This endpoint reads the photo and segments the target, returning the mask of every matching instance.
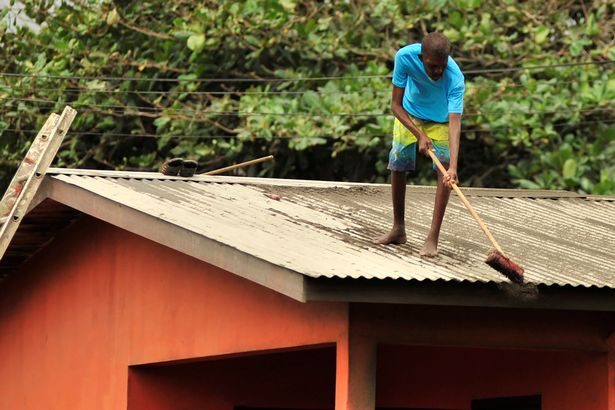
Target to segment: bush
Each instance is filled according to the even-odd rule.
[[[65,2],[55,8],[53,2],[27,0],[25,12],[43,26],[38,34],[23,26],[13,33],[0,28],[1,57],[0,94],[3,110],[0,139],[3,159],[0,175],[6,183],[34,134],[49,113],[70,104],[80,112],[58,157],[59,166],[155,171],[166,156],[191,157],[209,169],[271,153],[277,161],[245,170],[249,175],[382,182],[389,176],[386,167],[392,124],[390,105],[392,59],[397,49],[433,30],[443,31],[454,43],[454,56],[466,74],[466,99],[459,173],[464,184],[476,186],[566,189],[602,194],[615,192],[614,146],[615,48],[612,43],[614,6],[608,2],[527,2],[470,0],[401,2],[392,0],[339,2],[301,2],[290,0],[201,1]],[[431,184],[435,174],[425,165],[413,181]],[[5,73],[29,74],[14,77]]]

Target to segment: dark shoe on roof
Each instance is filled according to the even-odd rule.
[[[179,175],[183,177],[190,177],[194,176],[198,166],[198,162],[191,160],[184,160],[182,164],[182,166],[179,172]]]
[[[170,176],[177,176],[180,171],[182,167],[183,162],[183,158],[173,158],[164,162],[160,170],[162,174]]]

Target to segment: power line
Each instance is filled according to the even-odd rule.
[[[539,125],[532,126],[528,125],[514,126],[500,127],[496,127],[484,129],[479,128],[471,129],[462,129],[461,132],[463,133],[480,132],[492,133],[491,132],[508,130],[529,129],[544,128],[544,123]],[[593,120],[589,121],[571,122],[550,124],[555,128],[560,128],[570,126],[576,127],[577,126],[596,124],[611,124],[615,123],[615,119],[611,120]]]
[[[245,117],[260,116],[309,117],[389,117],[393,115],[392,113],[352,113],[348,112],[336,113],[329,112],[325,113],[291,112],[280,113],[276,112],[227,111],[209,111],[206,109],[195,109],[164,107],[133,106],[129,105],[98,104],[74,101],[76,102],[65,102],[77,108],[79,107],[92,108],[129,110],[126,112],[120,112],[119,114],[130,116],[130,111],[133,110],[141,111],[150,114],[171,114],[198,114],[210,116]],[[546,111],[540,110],[530,111],[511,111],[511,112],[525,115],[542,114],[574,113],[600,112],[615,110],[615,107],[606,107],[604,108],[595,108],[584,110],[558,110]],[[42,105],[54,106],[60,103],[42,99],[28,98],[5,98],[4,101],[18,101],[38,103]],[[465,113],[463,117],[469,117],[485,115],[501,115],[505,113],[498,111],[480,111]]]
[[[169,135],[147,134],[110,133],[106,132],[88,132],[84,131],[78,132],[68,131],[67,136],[86,136],[147,138],[154,138],[161,139],[165,138],[172,139],[222,139],[245,138],[238,135]],[[366,134],[358,133],[354,134],[350,133],[338,136],[327,135],[304,137],[294,136],[290,135],[286,136],[278,135],[269,137],[252,135],[244,139],[263,139],[270,140],[279,139],[312,138],[337,139],[345,137],[351,137],[356,138],[367,137],[371,138],[380,137],[391,137],[392,132],[388,133],[382,133]],[[542,128],[544,125],[537,125],[533,126],[528,125],[524,126],[509,126],[505,127],[462,129],[461,133],[472,133],[476,132],[491,133],[499,131],[512,130]],[[598,120],[575,122],[560,123],[552,124],[553,128],[559,128],[569,126],[580,126],[594,124],[615,124],[615,119],[611,120]],[[0,133],[7,131],[11,132],[33,134],[37,134],[40,130],[23,130],[10,128],[8,129],[0,129]]]
[[[30,86],[31,92],[65,92],[83,95],[110,94],[145,95],[174,95],[222,96],[229,95],[237,96],[266,95],[302,95],[308,93],[315,93],[318,95],[355,95],[359,91],[343,91],[323,90],[317,91],[313,90],[293,91],[195,91],[189,91],[173,89],[164,91],[148,90],[109,90],[78,88],[67,88],[63,89],[53,88],[39,88],[35,86]],[[526,88],[527,84],[512,84],[506,85],[505,89]],[[555,85],[560,86],[564,84],[568,84],[579,83],[578,79],[566,81],[558,81]],[[391,90],[373,91],[374,94],[391,95]],[[604,82],[608,81],[605,79],[594,79],[591,84]],[[11,91],[12,87],[0,84],[0,88]],[[497,89],[500,85],[496,83],[492,87]],[[476,87],[479,90],[483,87]]]
[[[216,83],[247,82],[255,82],[259,83],[274,82],[312,81],[335,80],[362,79],[374,79],[391,78],[391,75],[373,75],[351,76],[310,77],[282,78],[262,78],[258,77],[254,78],[150,78],[107,76],[67,76],[27,73],[0,73],[0,77],[29,78],[38,78],[64,80],[74,80],[78,81],[83,80],[116,81],[131,81],[154,82],[212,82]]]
[[[215,96],[234,95],[302,95],[308,93],[315,93],[319,95],[352,95],[358,92],[340,91],[316,91],[312,90],[296,91],[194,91],[174,90],[160,91],[146,90],[142,91],[134,90],[93,90],[81,88],[69,88],[65,89],[51,88],[42,88],[32,87],[32,92],[43,92],[56,91],[84,94],[124,94],[147,95],[178,95],[182,94],[189,95]],[[380,94],[391,95],[391,90],[381,91],[374,91],[375,94]],[[12,88],[0,85],[0,88],[10,89]]]
[[[75,132],[69,131],[66,136],[98,136],[105,137],[146,138],[153,138],[162,139],[166,138],[173,139],[228,139],[237,138],[237,135],[169,135],[147,134],[110,133],[104,132]],[[12,128],[14,129],[0,129],[0,133],[6,131],[30,134],[36,134],[40,132],[40,130],[22,130]],[[256,137],[254,138],[263,139],[267,137]]]
[[[235,135],[169,135],[147,134],[110,133],[102,132],[75,132],[69,131],[66,136],[88,136],[113,137],[136,138],[151,138],[162,139],[166,138],[171,139],[226,139],[239,138]],[[36,134],[40,131],[36,130],[0,129],[0,133],[4,131],[8,131],[31,134]],[[286,137],[277,136],[278,139],[289,139],[293,138],[292,136]],[[267,137],[259,136],[254,136],[255,139],[267,139]]]
[[[5,73],[0,73],[0,77],[31,78],[39,78],[65,80],[88,80],[111,81],[132,81],[155,82],[212,82],[221,83],[244,82],[255,82],[265,83],[307,81],[321,81],[344,80],[369,79],[378,79],[391,78],[391,75],[367,75],[345,76],[333,76],[282,78],[187,78],[146,78],[114,76],[69,76],[29,73]],[[526,71],[580,66],[587,65],[609,65],[615,63],[615,60],[604,60],[602,61],[593,61],[544,65],[521,67],[511,67],[487,69],[476,69],[463,71],[464,74],[501,73],[507,72]]]
[[[528,70],[528,71],[555,68],[562,68],[579,66],[588,65],[607,65],[614,64],[615,60],[605,60],[601,61],[590,61],[586,62],[566,63],[546,65],[542,65],[522,67],[497,68],[495,69],[482,69],[468,70],[462,72],[465,74],[493,73],[498,73],[519,71],[523,71]]]

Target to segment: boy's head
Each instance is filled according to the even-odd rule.
[[[447,65],[451,47],[448,39],[442,34],[437,32],[433,32],[428,34],[423,38],[421,50],[419,57],[423,63],[426,73],[432,80],[437,81],[442,75]]]

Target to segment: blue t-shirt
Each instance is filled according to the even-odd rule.
[[[415,43],[402,48],[396,53],[392,83],[396,86],[405,89],[403,100],[403,108],[411,115],[420,119],[443,123],[448,122],[448,113],[463,113],[464,83],[464,77],[457,63],[449,55],[447,66],[441,78],[434,82],[426,73],[423,64],[418,56],[421,52],[421,43]]]

